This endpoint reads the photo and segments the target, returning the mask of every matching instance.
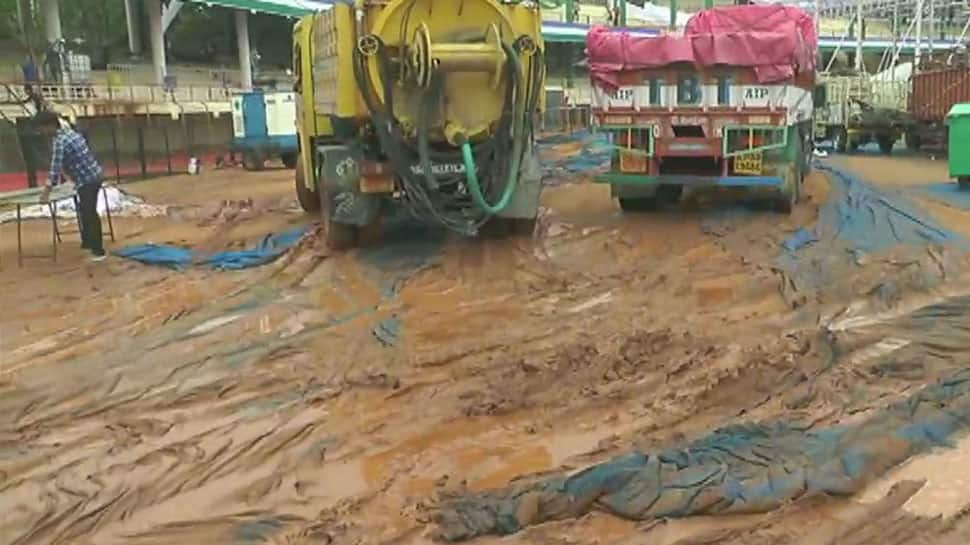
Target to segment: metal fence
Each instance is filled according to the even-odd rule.
[[[92,150],[103,166],[106,179],[119,183],[139,179],[187,172],[190,158],[196,158],[210,168],[228,157],[232,133],[230,116],[186,115],[176,120],[165,116],[145,116],[80,118],[75,128],[85,136]],[[32,187],[45,180],[50,159],[50,137],[37,131],[27,119],[20,119],[13,123],[0,122],[0,191]]]
[[[560,134],[569,134],[591,129],[592,121],[591,105],[579,105],[577,106],[563,106],[547,107],[541,118],[539,125],[539,135]]]
[[[217,86],[175,86],[171,87],[141,84],[121,85],[77,84],[56,84],[40,83],[32,86],[45,101],[57,103],[114,103],[147,104],[198,102],[229,102],[232,95],[239,91],[233,88]],[[23,84],[4,84],[0,83],[0,104],[22,103],[27,97],[27,87]]]

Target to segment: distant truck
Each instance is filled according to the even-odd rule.
[[[947,151],[949,147],[949,139],[947,135],[947,116],[953,105],[970,103],[970,69],[965,58],[959,58],[955,64],[949,65],[941,63],[929,64],[913,74],[909,110],[914,120],[914,125],[906,136],[907,145],[914,151],[926,146]]]
[[[890,154],[896,144],[913,126],[912,119],[906,111],[908,91],[908,82],[876,79],[867,74],[855,75],[826,75],[820,75],[815,92],[815,136],[817,140],[829,140],[837,152],[853,151],[871,142],[877,143],[882,154]]]
[[[286,168],[295,168],[298,149],[295,94],[291,92],[264,92],[259,90],[237,94],[232,98],[233,138],[231,145],[232,152],[242,154],[244,168],[248,170],[260,170],[264,168],[266,160],[272,157],[279,157]]]
[[[610,170],[595,179],[608,185],[624,211],[648,209],[680,199],[685,193],[708,188],[742,188],[773,201],[780,212],[788,213],[799,199],[802,181],[809,170],[812,143],[816,40],[813,18],[798,8],[776,5],[747,5],[703,10],[690,19],[683,35],[639,36],[602,27],[591,30],[586,43],[594,92],[593,114],[599,130],[609,133],[614,149]]]

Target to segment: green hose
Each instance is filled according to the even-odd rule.
[[[489,214],[496,214],[508,207],[518,185],[520,165],[524,140],[524,122],[529,113],[520,95],[521,89],[516,89],[515,101],[513,105],[513,145],[511,163],[505,187],[499,200],[495,205],[488,203],[477,176],[477,168],[472,150],[471,144],[466,140],[462,142],[461,149],[465,171],[467,185],[474,201],[482,210]],[[512,65],[512,73],[521,75],[521,63],[514,49],[503,43],[509,61]]]

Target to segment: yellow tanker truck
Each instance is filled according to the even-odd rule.
[[[539,4],[490,0],[359,0],[334,3],[331,9],[303,18],[294,27],[293,67],[297,78],[299,154],[296,170],[296,194],[304,211],[321,214],[329,246],[342,249],[371,240],[382,231],[382,216],[397,203],[415,216],[472,236],[484,228],[501,232],[531,230],[537,214],[541,177],[535,153],[533,121],[543,108],[544,61]]]

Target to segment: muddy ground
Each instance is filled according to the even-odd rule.
[[[802,227],[811,227],[831,192],[828,178],[818,170],[806,182],[806,196],[790,217],[719,202],[697,208],[631,216],[621,214],[605,187],[584,182],[583,176],[559,180],[544,192],[544,213],[535,234],[506,240],[467,240],[407,224],[389,229],[384,246],[340,254],[329,251],[312,235],[277,263],[241,272],[171,271],[116,259],[88,264],[70,236],[57,263],[36,258],[17,268],[14,224],[0,225],[0,513],[0,544],[368,544],[433,542],[437,500],[460,492],[488,490],[547,473],[583,467],[632,449],[653,450],[741,421],[791,417],[825,424],[848,421],[939,377],[932,368],[875,370],[867,354],[926,331],[878,329],[916,309],[966,292],[961,247],[889,249],[864,255],[832,273],[830,283],[793,295],[777,263],[783,240]],[[480,538],[476,543],[759,544],[967,543],[969,444],[930,454],[889,473],[853,498],[808,498],[768,514],[644,522],[624,521],[603,513],[536,526],[507,538]],[[254,173],[232,170],[132,183],[125,190],[172,209],[166,218],[115,218],[116,248],[136,242],[176,243],[207,251],[238,247],[311,220],[295,208],[290,171]],[[829,160],[876,184],[906,193],[951,230],[970,236],[970,208],[930,188],[947,179],[945,162],[927,158],[858,156]],[[864,329],[835,368],[823,325],[854,320]],[[950,263],[932,284],[913,281],[912,267],[927,256]],[[47,251],[48,223],[29,222],[24,243],[33,252]],[[956,340],[937,343],[940,353],[967,350]],[[892,301],[873,295],[892,283]]]

